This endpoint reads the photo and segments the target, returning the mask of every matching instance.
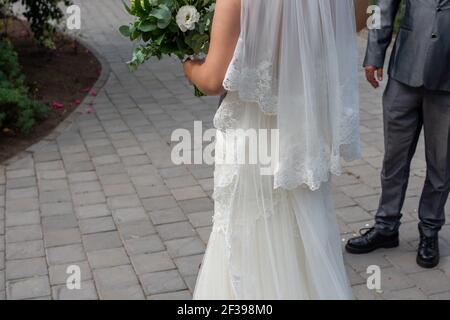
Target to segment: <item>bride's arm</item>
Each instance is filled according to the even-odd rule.
[[[185,76],[204,93],[208,95],[221,95],[225,91],[222,84],[229,64],[233,56],[236,45],[239,37],[240,29],[240,0],[217,0],[213,22],[211,36],[211,40],[209,52],[205,61],[192,61],[188,60],[184,65]]]

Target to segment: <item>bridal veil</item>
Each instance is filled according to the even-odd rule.
[[[356,33],[353,0],[241,0],[241,33],[233,60],[228,70],[224,83],[225,89],[232,92],[237,92],[242,101],[257,103],[265,114],[277,114],[279,134],[279,149],[274,170],[274,187],[290,190],[305,184],[312,190],[318,190],[322,183],[329,180],[331,174],[341,174],[341,158],[350,161],[357,159],[360,153],[359,138],[359,125]]]

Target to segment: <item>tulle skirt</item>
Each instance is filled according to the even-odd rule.
[[[274,189],[272,176],[262,175],[260,164],[250,164],[224,163],[223,158],[217,160],[218,154],[236,157],[243,149],[236,146],[235,135],[224,134],[216,143],[216,163],[214,187],[215,210],[213,227],[194,293],[194,300],[242,300],[253,299],[257,300],[280,299],[352,299],[352,294],[344,267],[338,226],[333,206],[330,184],[326,182],[317,192],[306,188],[299,188],[294,190]],[[223,133],[230,129],[267,129],[276,128],[276,118],[262,113],[257,105],[241,102],[236,95],[231,93],[226,98],[215,116],[215,127]],[[243,151],[248,153],[249,147]]]

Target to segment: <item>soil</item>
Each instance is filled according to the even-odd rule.
[[[26,136],[17,133],[5,131],[0,133],[0,163],[23,151],[49,134],[62,121],[77,108],[87,94],[96,95],[91,89],[101,74],[101,64],[91,52],[79,43],[62,34],[56,36],[56,49],[52,50],[39,47],[33,40],[27,23],[17,20],[11,20],[8,30],[8,35],[18,54],[30,91],[31,98],[44,102],[51,109],[48,118],[37,124],[32,133]]]

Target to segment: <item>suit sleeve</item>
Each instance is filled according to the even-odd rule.
[[[369,66],[373,66],[379,68],[383,68],[387,50],[392,40],[392,39],[396,17],[400,6],[401,0],[378,0],[377,6],[379,6],[381,15],[381,28],[369,30],[367,50],[364,62],[364,67]]]

